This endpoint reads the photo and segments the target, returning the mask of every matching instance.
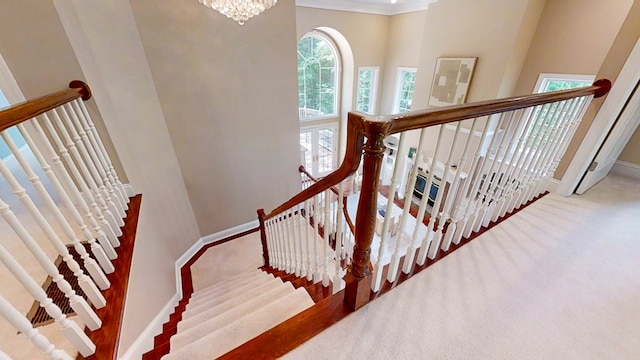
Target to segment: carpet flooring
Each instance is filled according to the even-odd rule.
[[[282,359],[345,359],[349,358],[396,359],[640,359],[640,260],[640,181],[611,175],[584,195],[567,198],[554,195],[548,195],[474,240],[443,260],[333,326],[286,355]]]

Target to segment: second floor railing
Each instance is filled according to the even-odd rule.
[[[518,208],[545,191],[591,99],[605,95],[611,87],[609,80],[598,80],[592,86],[570,90],[493,100],[387,116],[373,116],[361,113],[348,113],[346,155],[340,167],[317,182],[306,183],[302,191],[269,213],[259,211],[266,264],[330,285],[332,281],[334,293],[346,286],[345,303],[354,311],[368,302],[372,291],[379,291],[384,280],[393,282],[401,271],[409,273],[415,264],[420,265],[486,226]],[[344,188],[359,168],[357,194],[347,196],[344,202]],[[355,215],[355,232],[345,231],[344,207]],[[393,133],[399,140],[393,154],[386,148],[384,140]],[[341,270],[344,263],[350,264],[347,271]],[[331,196],[334,188],[338,190],[338,196]]]

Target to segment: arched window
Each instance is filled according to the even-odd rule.
[[[338,57],[334,46],[328,39],[316,33],[310,33],[301,39],[297,44],[299,104],[299,116],[300,120],[310,119],[337,115],[338,77]]]

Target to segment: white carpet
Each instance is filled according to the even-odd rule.
[[[549,195],[493,229],[425,271],[318,335],[287,355],[282,359],[345,359],[349,358],[394,359],[640,359],[640,240],[640,181],[611,176],[584,195],[567,198]]]

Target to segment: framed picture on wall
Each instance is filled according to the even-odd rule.
[[[428,103],[428,108],[447,106],[465,103],[467,94],[477,59],[476,57],[462,58],[441,57],[437,59],[431,90]]]

